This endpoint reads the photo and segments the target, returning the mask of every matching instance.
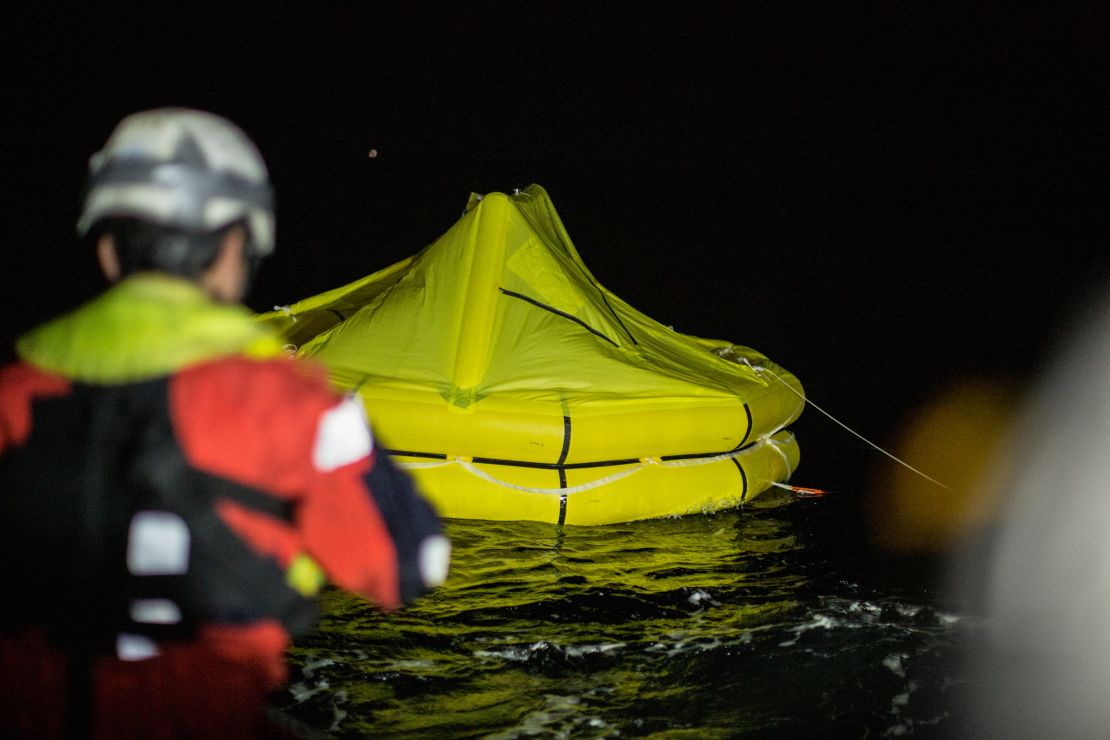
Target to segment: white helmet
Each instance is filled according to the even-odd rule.
[[[84,237],[97,222],[106,217],[131,217],[187,231],[210,232],[243,219],[249,225],[251,250],[258,256],[270,254],[274,245],[273,195],[264,161],[253,143],[238,127],[223,118],[203,111],[177,108],[166,108],[132,114],[120,122],[102,149],[90,158],[88,183],[82,213],[77,225],[78,235]]]

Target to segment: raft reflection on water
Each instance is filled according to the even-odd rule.
[[[769,493],[739,511],[600,527],[557,527],[541,523],[448,522],[456,553],[452,577],[442,589],[404,612],[385,617],[338,593],[328,594],[321,628],[297,646],[292,657],[301,672],[283,711],[335,736],[382,734],[424,736],[613,736],[690,729],[700,737],[773,736],[786,731],[808,736],[851,735],[934,725],[942,719],[946,676],[940,667],[951,639],[953,619],[937,612],[919,595],[878,593],[848,576],[837,504],[826,499],[791,501],[786,494]]]

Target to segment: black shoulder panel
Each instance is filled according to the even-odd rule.
[[[162,639],[184,636],[205,622],[242,623],[268,617],[279,619],[293,634],[308,629],[315,619],[315,604],[289,588],[279,564],[252,551],[218,516],[213,503],[223,496],[275,518],[290,519],[288,504],[270,495],[196,470],[187,463],[174,435],[166,401],[167,385],[165,379],[121,386],[77,386],[70,397],[37,400],[33,410],[33,427],[27,444],[0,457],[0,571],[10,575],[16,603],[0,616],[3,624],[30,623],[48,626],[60,640],[110,644],[118,632],[132,632]],[[182,567],[136,567],[136,538],[151,543],[149,523],[170,522],[167,537],[152,540],[156,554],[160,545],[175,546],[186,558]],[[153,612],[135,607],[143,604],[164,606]]]

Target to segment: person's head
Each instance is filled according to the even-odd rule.
[[[189,109],[167,108],[132,114],[119,123],[103,148],[91,158],[85,200],[77,228],[79,236],[95,240],[101,268],[110,281],[144,270],[158,270],[195,281],[215,299],[226,302],[241,301],[256,264],[274,248],[273,196],[265,163],[251,140],[235,125],[213,114]]]

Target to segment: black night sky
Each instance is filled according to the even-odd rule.
[[[1108,236],[1108,11],[1093,4],[1055,10],[1048,4],[777,4],[571,2],[327,3],[282,4],[242,2],[213,6],[151,3],[134,12],[87,6],[10,15],[5,56],[7,182],[0,265],[5,353],[17,333],[89,296],[102,285],[72,234],[86,163],[122,115],[149,107],[186,104],[232,118],[254,138],[270,165],[278,196],[278,252],[264,267],[249,303],[258,310],[299,299],[377,270],[424,247],[458,218],[469,194],[539,183],[548,190],[583,258],[601,282],[641,310],[680,331],[754,346],[797,374],[815,401],[882,445],[912,407],[952,379],[980,374],[1021,380],[1042,363],[1071,308],[1104,276]],[[797,425],[804,460],[795,478],[802,485],[838,486],[876,459],[863,445],[810,410]]]

